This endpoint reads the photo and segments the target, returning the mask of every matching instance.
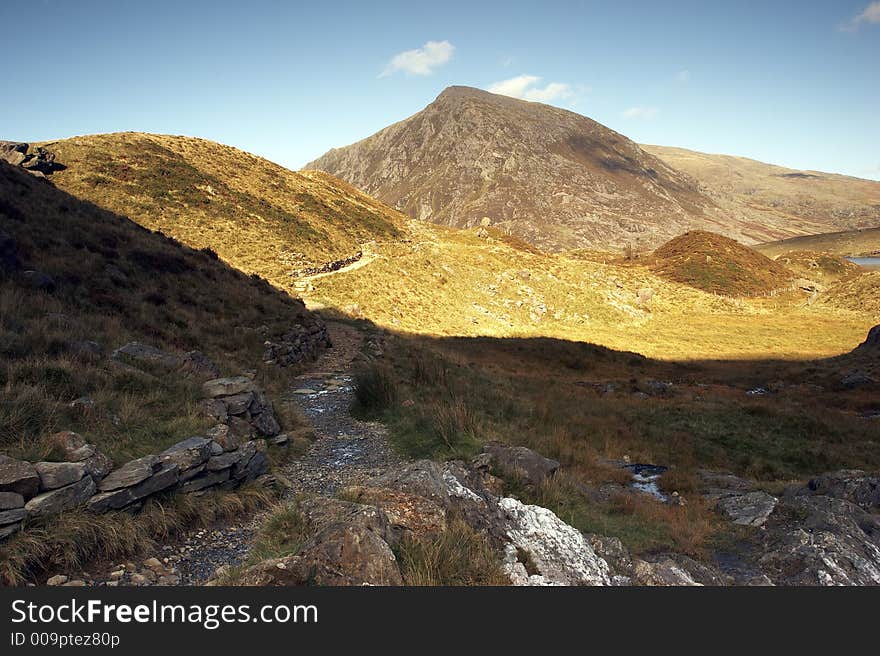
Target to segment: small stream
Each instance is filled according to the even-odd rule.
[[[633,481],[630,486],[639,491],[650,495],[663,502],[667,502],[669,500],[668,496],[661,491],[658,482],[662,475],[668,468],[664,466],[658,465],[639,463],[625,465],[624,468],[631,472]]]

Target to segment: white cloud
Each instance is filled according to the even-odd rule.
[[[455,48],[448,40],[442,41],[428,41],[423,47],[398,53],[387,64],[380,77],[384,77],[399,71],[415,75],[429,75],[438,67],[448,62],[451,58]]]
[[[654,107],[641,107],[637,106],[635,107],[630,107],[623,112],[623,116],[626,118],[641,119],[653,119],[659,113],[659,109]]]
[[[856,31],[864,24],[880,24],[880,1],[875,1],[867,5],[863,11],[839,28],[844,31]]]
[[[521,75],[512,78],[494,83],[487,88],[488,92],[509,96],[526,100],[547,103],[570,98],[575,94],[570,83],[552,82],[540,87],[541,77],[530,75]]]
[[[681,84],[685,84],[690,81],[691,75],[689,70],[685,69],[678,72],[675,77],[676,82]]]

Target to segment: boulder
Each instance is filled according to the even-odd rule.
[[[150,477],[162,467],[162,463],[156,455],[149,455],[138,459],[130,461],[118,469],[110,472],[98,485],[99,489],[103,492],[115,490],[121,488],[134,486]]]
[[[299,501],[297,507],[313,534],[328,526],[335,524],[343,524],[360,528],[374,532],[383,539],[387,541],[390,536],[391,526],[388,518],[384,511],[376,506],[357,503],[334,498],[322,497],[313,497]]]
[[[30,515],[35,516],[54,514],[75,508],[86,503],[95,492],[96,488],[95,484],[91,477],[86,476],[79,481],[70,485],[38,495],[27,502],[25,508]]]
[[[510,446],[500,443],[490,443],[485,445],[483,453],[476,458],[475,466],[503,476],[520,478],[529,485],[536,486],[548,478],[553,476],[559,468],[560,463],[554,460],[546,458],[528,448],[521,446]]]
[[[24,461],[16,460],[0,454],[0,492],[11,492],[19,494],[26,499],[33,497],[39,490],[40,484],[40,478],[32,464]]]
[[[777,499],[766,492],[760,491],[753,491],[741,494],[737,494],[721,497],[717,502],[716,509],[737,525],[760,526],[764,524],[777,505]]]
[[[109,457],[99,451],[94,451],[93,455],[81,461],[85,467],[86,473],[92,477],[97,482],[104,478],[113,468],[113,464]]]
[[[326,527],[304,545],[297,555],[266,561],[250,568],[243,573],[240,581],[245,585],[274,586],[283,585],[287,586],[310,585],[328,586],[375,585],[384,586],[403,585],[403,580],[394,553],[386,542],[373,531],[362,526],[353,526],[343,523],[334,523]]]
[[[0,526],[0,540],[4,540],[20,530],[21,526],[21,523],[16,523],[3,526]]]
[[[561,520],[551,510],[538,506],[526,505],[513,498],[501,498],[499,505],[506,515],[508,539],[518,552],[525,554],[534,571],[527,578],[528,584],[553,585],[610,585],[610,570],[605,560],[598,556],[581,533]],[[522,583],[522,569],[505,566],[513,583]]]
[[[251,392],[255,390],[254,382],[250,378],[243,376],[238,376],[234,377],[219,378],[206,381],[203,385],[203,390],[206,396],[213,398],[230,396],[247,392]]]
[[[42,490],[54,490],[69,485],[78,481],[86,475],[86,469],[85,465],[81,463],[61,462],[39,462],[35,464],[35,468],[40,478]]]
[[[212,455],[207,462],[207,471],[214,472],[231,468],[233,465],[237,464],[242,457],[242,454],[237,451],[232,451],[230,452],[222,452],[218,455]]]
[[[225,404],[220,399],[211,398],[204,401],[202,406],[206,415],[219,422],[226,422],[228,417]]]

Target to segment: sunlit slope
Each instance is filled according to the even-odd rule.
[[[648,266],[603,262],[595,253],[590,259],[563,254],[541,254],[513,247],[491,236],[480,237],[475,231],[457,231],[421,224],[412,227],[416,237],[412,243],[389,246],[366,267],[308,281],[302,292],[310,302],[338,308],[350,315],[367,318],[395,330],[439,335],[548,336],[596,343],[660,358],[815,357],[844,353],[858,344],[872,323],[870,313],[844,308],[814,305],[806,292],[791,291],[769,298],[746,299],[716,295],[655,275]]]
[[[249,273],[259,273],[278,285],[288,279],[291,271],[353,254],[364,242],[398,238],[405,220],[399,213],[326,174],[297,173],[240,150],[201,139],[133,133],[118,133],[74,138],[46,144],[67,168],[53,175],[53,183],[68,192],[128,217],[151,229],[159,230],[195,248],[210,247],[233,266]]]

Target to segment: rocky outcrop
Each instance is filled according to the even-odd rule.
[[[715,510],[735,524],[749,526],[762,526],[777,506],[777,499],[764,491],[756,490],[751,482],[728,473],[701,470],[699,474],[704,484],[704,497],[715,503]]]
[[[511,542],[505,547],[505,569],[514,585],[610,585],[610,580],[608,564],[598,556],[581,533],[561,520],[551,511],[540,506],[526,505],[513,498],[503,498],[498,502],[505,515],[507,536]],[[510,563],[510,556],[514,554],[523,554],[534,573],[530,573],[525,564],[516,558]]]
[[[5,161],[14,166],[19,166],[38,176],[49,175],[66,167],[56,162],[56,158],[54,153],[42,147],[36,147],[31,153],[29,144],[21,142],[0,141],[0,159]]]
[[[516,499],[495,497],[482,483],[483,474],[474,467],[459,461],[441,465],[423,459],[395,468],[358,486],[347,488],[343,496],[354,501],[318,498],[302,502],[299,507],[314,535],[296,555],[259,564],[245,573],[244,580],[247,584],[292,585],[310,581],[325,584],[397,584],[401,579],[399,568],[393,556],[393,548],[403,540],[431,538],[443,532],[451,517],[462,520],[482,535],[495,550],[512,583],[523,585],[607,585],[611,582],[608,565],[593,549],[581,533],[564,522],[548,509],[523,504]]]

